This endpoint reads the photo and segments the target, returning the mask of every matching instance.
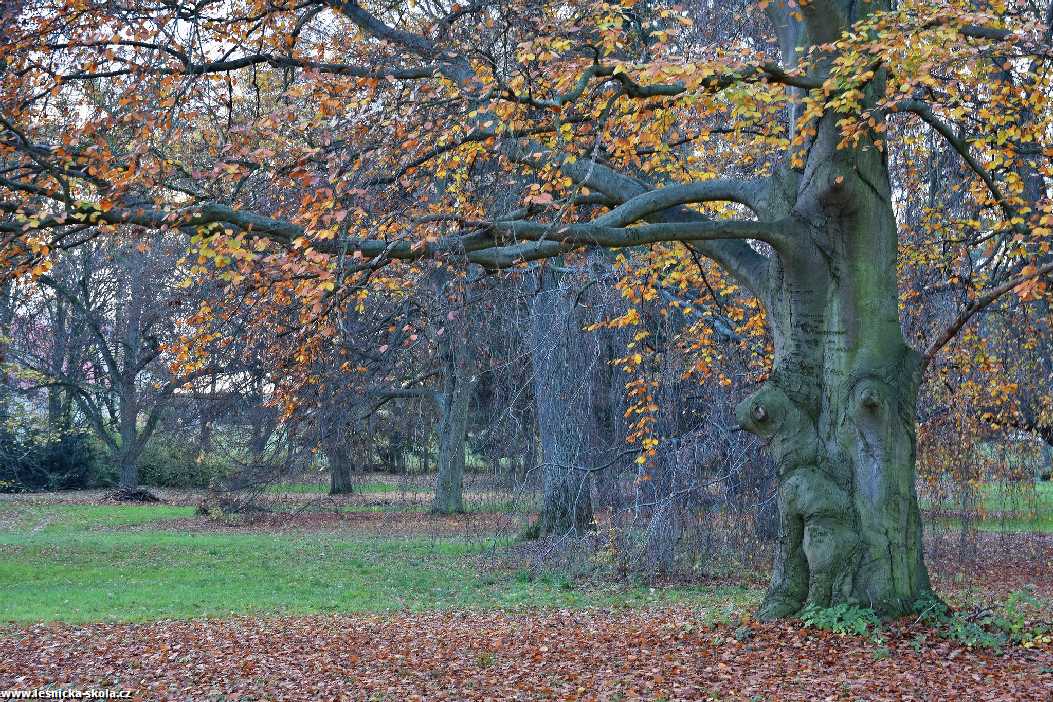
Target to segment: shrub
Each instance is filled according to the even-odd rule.
[[[937,601],[927,603],[920,611],[920,619],[934,628],[939,637],[957,642],[969,648],[980,648],[1000,650],[1007,640],[1005,633],[992,626],[989,616],[970,617],[951,609],[944,603]]]
[[[57,436],[33,428],[22,435],[7,433],[0,435],[0,492],[24,492],[46,490],[84,489],[112,485],[114,481],[114,473],[105,459],[105,452],[92,435],[81,432],[73,432]]]
[[[211,480],[226,475],[226,467],[215,457],[208,454],[202,454],[192,447],[177,442],[174,438],[166,436],[155,436],[146,446],[140,459],[140,483],[158,487],[185,488],[207,488]]]

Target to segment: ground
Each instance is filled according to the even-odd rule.
[[[759,624],[748,617],[762,595],[765,563],[653,583],[630,578],[579,577],[531,566],[531,554],[514,539],[533,509],[491,490],[475,489],[469,495],[469,514],[447,517],[428,515],[426,486],[372,479],[355,496],[330,499],[310,485],[286,485],[271,491],[273,513],[252,521],[194,514],[201,493],[159,490],[166,502],[154,505],[111,504],[103,491],[0,497],[0,690],[54,686],[137,690],[137,699],[512,699],[1030,699],[1053,700],[1053,648],[1041,640],[989,649],[951,639],[924,621],[894,622],[864,636],[840,635],[794,622]],[[929,506],[930,521],[949,528],[930,530],[928,548],[938,590],[970,622],[1019,601],[1027,627],[1053,618],[1053,534],[1042,533],[1053,511],[1053,494],[1043,487],[1023,509],[988,490],[976,535],[962,540],[958,516]]]
[[[931,700],[1049,700],[1053,694],[1053,656],[1027,649],[1000,656],[936,641],[914,650],[915,633],[908,628],[889,637],[880,655],[851,639],[784,624],[747,626],[748,636],[738,627],[740,642],[728,626],[709,627],[692,609],[664,608],[655,610],[550,610],[530,613],[440,612],[394,615],[242,618],[81,627],[38,625],[10,631],[0,642],[0,674],[6,685],[27,688],[60,681],[78,685],[136,689],[146,699],[356,699],[369,700],[556,699]]]

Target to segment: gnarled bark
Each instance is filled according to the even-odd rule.
[[[772,282],[763,295],[775,342],[774,370],[765,386],[738,406],[737,416],[742,427],[768,440],[779,474],[780,533],[772,584],[760,614],[767,618],[791,615],[807,604],[822,606],[851,601],[888,614],[902,614],[931,594],[922,552],[920,515],[915,490],[915,407],[922,366],[921,357],[904,343],[899,321],[896,271],[897,237],[886,163],[877,151],[837,149],[839,135],[833,116],[823,117],[803,173],[785,172],[780,196],[773,195],[769,206],[789,214],[793,223],[783,235],[793,244],[782,248],[770,263]]]

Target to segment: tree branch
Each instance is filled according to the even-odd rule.
[[[913,112],[944,138],[982,181],[1008,218],[1012,219],[1016,214],[992,175],[983,167],[975,157],[967,141],[956,134],[951,126],[939,119],[928,104],[919,100],[904,100],[896,103],[890,107],[891,111]]]
[[[930,346],[923,356],[924,363],[928,364],[949,341],[951,341],[970,320],[975,315],[1024,282],[1053,273],[1053,262],[1049,262],[1029,273],[1017,276],[1003,283],[977,299],[965,308],[952,323]]]
[[[357,0],[322,0],[323,4],[347,18],[366,33],[380,40],[403,47],[418,55],[425,57],[433,57],[437,52],[435,45],[430,39],[421,35],[391,27],[360,6]]]

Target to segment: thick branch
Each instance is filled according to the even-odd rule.
[[[421,35],[390,27],[375,16],[360,6],[357,0],[323,0],[324,4],[347,18],[366,33],[378,39],[403,47],[420,56],[431,57],[436,54],[436,47],[430,39]]]
[[[669,186],[645,192],[628,200],[596,220],[596,224],[607,226],[623,226],[640,220],[657,212],[682,204],[720,201],[740,203],[756,211],[762,185],[760,181],[743,181],[723,179],[716,179]]]
[[[583,245],[590,244],[613,248],[636,246],[669,241],[693,242],[726,239],[755,239],[775,245],[781,243],[779,234],[784,227],[784,223],[770,223],[751,221],[696,221],[656,223],[630,227],[618,227],[604,226],[598,223],[548,224],[519,220],[495,222],[491,228],[505,237],[538,241],[547,241]]]

